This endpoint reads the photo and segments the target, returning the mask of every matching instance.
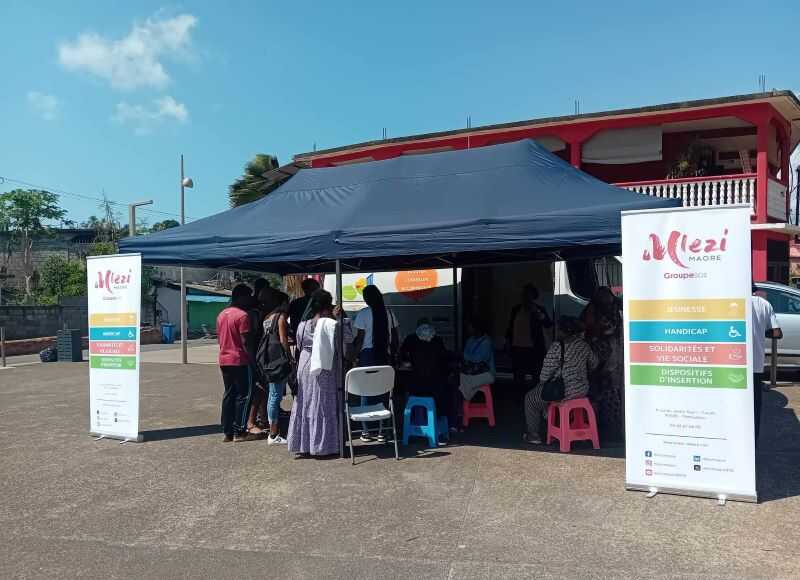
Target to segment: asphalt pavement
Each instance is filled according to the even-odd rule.
[[[126,444],[88,437],[88,368],[84,362],[23,365],[0,373],[0,578],[459,578],[800,578],[800,387],[784,386],[765,395],[764,433],[758,456],[760,504],[730,502],[722,508],[713,500],[663,495],[648,500],[643,493],[624,491],[624,449],[615,446],[594,452],[583,447],[570,454],[523,448],[519,440],[519,407],[505,406],[494,430],[477,424],[451,445],[428,451],[421,446],[403,447],[401,462],[393,460],[390,445],[358,445],[359,464],[353,467],[347,459],[293,459],[283,447],[267,446],[265,442],[224,443],[217,424],[222,387],[218,369],[211,364],[143,364],[141,379],[141,428],[146,441]]]

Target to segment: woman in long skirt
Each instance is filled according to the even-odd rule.
[[[318,290],[312,297],[311,309],[313,317],[299,325],[297,332],[297,347],[301,350],[298,365],[298,389],[294,400],[288,432],[288,449],[291,453],[321,456],[338,453],[340,449],[339,428],[340,412],[338,404],[342,386],[342,374],[339,362],[339,334],[344,333],[344,342],[349,345],[353,340],[352,332],[349,319],[345,319],[335,324],[333,358],[329,368],[323,368],[316,373],[311,372],[314,335],[317,328],[324,325],[319,321],[326,318],[333,319],[334,315],[331,294],[324,290]]]

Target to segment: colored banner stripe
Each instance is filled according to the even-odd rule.
[[[94,369],[117,370],[134,370],[136,367],[136,356],[90,356],[90,367]]]
[[[95,341],[95,340],[99,341],[136,340],[137,334],[137,328],[135,327],[108,327],[90,328],[90,340]]]
[[[745,316],[745,300],[741,299],[677,299],[673,300],[629,300],[629,316],[631,320],[743,320]]]
[[[650,386],[743,389],[747,389],[747,373],[746,368],[738,367],[702,367],[630,365],[630,379],[631,385]]]
[[[137,325],[136,313],[94,313],[90,315],[89,324],[90,327],[98,327],[103,326],[108,327],[133,326]]]
[[[136,355],[136,341],[90,341],[89,346],[90,354],[111,355]]]
[[[630,363],[692,364],[747,366],[747,350],[745,344],[676,343],[658,342],[656,343],[630,343]]]
[[[630,340],[640,342],[661,342],[744,343],[746,340],[745,321],[681,321],[669,322],[631,321],[630,326]]]

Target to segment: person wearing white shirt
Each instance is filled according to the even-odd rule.
[[[391,365],[398,348],[398,322],[393,312],[385,306],[382,294],[376,286],[368,285],[363,289],[362,294],[367,307],[357,313],[353,324],[357,332],[356,342],[358,353],[358,367],[374,366]],[[372,437],[368,431],[368,424],[364,423],[361,437],[362,441],[371,441]],[[378,441],[386,441],[383,432],[383,422],[381,422]],[[362,397],[361,406],[369,404],[369,397]]]
[[[756,293],[757,289],[753,286],[753,295],[751,300],[752,322],[752,345],[754,404],[755,438],[757,442],[759,436],[765,359],[765,338],[772,338],[781,339],[783,334],[780,328],[772,305],[764,298]]]

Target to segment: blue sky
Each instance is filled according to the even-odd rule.
[[[123,203],[151,197],[158,212],[178,212],[178,165],[181,152],[196,186],[187,199],[187,215],[195,219],[227,208],[227,187],[256,152],[273,153],[286,163],[293,154],[377,138],[385,126],[391,136],[463,127],[468,114],[476,125],[571,113],[577,97],[583,112],[754,92],[760,72],[766,75],[768,88],[800,90],[796,32],[800,3],[773,1],[762,7],[751,2],[483,2],[326,2],[208,1],[185,3],[54,0],[47,2],[0,2],[0,22],[4,22],[0,67],[4,74],[0,96],[0,176],[97,198],[103,189],[111,200]],[[95,201],[64,195],[61,202],[77,222],[99,212]],[[168,215],[143,213],[151,224]],[[10,180],[0,185],[5,190],[20,186]]]

